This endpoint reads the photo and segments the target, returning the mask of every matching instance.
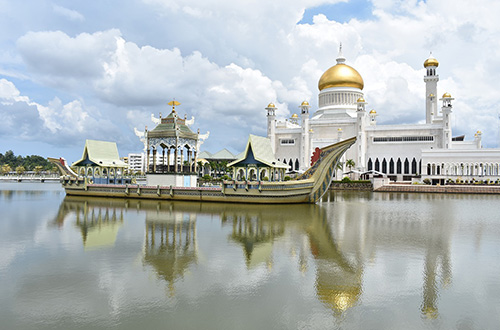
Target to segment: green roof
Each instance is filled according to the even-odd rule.
[[[89,164],[94,165],[105,167],[128,167],[119,157],[117,146],[115,142],[111,142],[94,140],[86,140],[82,158],[76,162],[73,163],[72,166],[80,166]]]
[[[185,119],[180,118],[174,110],[166,117],[161,119],[161,123],[152,130],[148,132],[148,138],[152,138],[157,137],[157,138],[166,137],[175,137],[177,136],[182,138],[198,140],[198,134],[193,132],[185,123]]]
[[[272,150],[271,141],[267,138],[254,135],[249,135],[249,138],[245,150],[237,160],[227,165],[230,166],[235,166],[239,163],[243,161],[247,158],[249,150],[251,149],[256,160],[270,167],[275,168],[281,168],[288,169],[290,166],[281,162],[276,159]]]
[[[236,159],[236,156],[230,152],[230,151],[225,148],[216,153],[211,155],[210,158],[213,159],[219,159],[224,160],[224,159],[228,160],[232,160]]]

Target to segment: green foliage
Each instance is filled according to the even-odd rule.
[[[25,171],[26,173],[26,170],[24,166],[20,165],[21,166],[17,166],[15,170],[18,175],[22,175]]]
[[[431,180],[429,178],[425,178],[423,181],[424,184],[430,185],[431,184]]]
[[[266,175],[263,179],[263,181],[269,181],[269,179]]]
[[[208,174],[204,175],[202,178],[202,180],[207,181],[211,181],[212,179],[212,177]]]
[[[230,180],[230,177],[228,175],[224,175],[220,178],[223,180]]]
[[[4,154],[0,153],[0,165],[8,165],[12,168],[16,168],[19,166],[23,166],[25,169],[25,171],[35,171],[36,166],[41,166],[40,172],[46,170],[52,170],[53,166],[48,160],[41,156],[35,155],[28,156],[24,157],[20,156],[15,156],[13,151],[9,150]]]
[[[341,182],[348,183],[352,182],[352,180],[348,177],[344,177],[341,181]]]
[[[284,181],[290,181],[291,179],[291,177],[289,176],[285,176],[284,179]]]

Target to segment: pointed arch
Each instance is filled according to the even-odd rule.
[[[404,165],[404,172],[402,173],[406,174],[409,174],[410,169],[408,158],[405,158]]]
[[[375,163],[375,171],[380,171],[380,163],[378,158],[376,158]]]
[[[387,162],[385,158],[382,161],[382,171],[381,171],[382,173],[387,174]]]
[[[395,173],[394,168],[394,161],[392,157],[389,162],[389,172],[390,174],[394,174]]]
[[[396,165],[396,173],[398,174],[402,174],[402,163],[400,158],[398,158]]]
[[[417,162],[415,158],[413,158],[411,167],[411,174],[416,174],[417,172]]]
[[[373,163],[371,158],[369,158],[367,166],[368,171],[371,171],[373,168]]]
[[[298,172],[299,168],[299,161],[300,160],[296,159],[295,164],[295,170],[297,170]]]

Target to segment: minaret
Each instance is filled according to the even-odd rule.
[[[357,148],[356,152],[357,156],[356,164],[358,168],[362,171],[364,171],[366,162],[365,163],[366,147],[366,136],[365,132],[366,120],[366,114],[365,107],[367,103],[362,97],[357,100],[357,121],[356,125],[357,137],[357,143],[356,141]]]
[[[275,110],[277,109],[274,104],[275,103],[269,103],[269,105],[265,108],[267,111],[267,138],[269,138],[270,139],[273,152],[274,153],[276,152],[275,133],[276,123],[276,119]]]
[[[452,107],[451,101],[455,99],[448,93],[444,93],[442,99],[440,99],[443,103],[442,107],[443,119],[443,133],[442,148],[446,149],[450,149],[452,145],[451,119]]]
[[[301,127],[302,131],[301,138],[302,138],[301,145],[300,157],[301,161],[300,160],[301,169],[305,169],[309,167],[310,159],[312,152],[310,148],[310,141],[309,134],[310,136],[309,127],[309,111],[310,107],[311,107],[307,101],[304,101],[299,107],[301,110]]]
[[[424,66],[426,69],[426,76],[424,76],[424,81],[426,84],[426,123],[429,124],[433,122],[433,120],[437,115],[437,97],[436,99],[437,91],[437,82],[439,81],[439,77],[436,73],[436,70],[439,64],[439,62],[433,57],[431,52],[428,58],[424,61]]]

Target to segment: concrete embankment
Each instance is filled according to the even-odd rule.
[[[475,194],[500,194],[500,186],[486,185],[445,185],[441,186],[433,185],[400,184],[399,184],[390,184],[379,187],[373,191],[380,192],[395,192],[418,193],[452,193]]]
[[[359,181],[349,182],[333,181],[331,184],[330,189],[339,190],[347,190],[368,191],[372,191],[373,189],[373,184],[369,181]]]

